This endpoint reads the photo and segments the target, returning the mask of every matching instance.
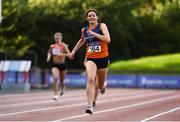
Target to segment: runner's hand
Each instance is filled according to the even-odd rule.
[[[70,60],[74,59],[74,57],[75,53],[73,52],[72,51],[69,55],[69,59],[72,59]]]

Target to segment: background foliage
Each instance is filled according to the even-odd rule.
[[[3,5],[3,20],[0,26],[0,45],[1,59],[21,59],[30,58],[35,64],[34,57],[38,58],[36,66],[43,68],[47,68],[49,66],[46,62],[46,53],[50,44],[54,43],[53,34],[58,31],[62,32],[64,37],[64,42],[68,44],[71,51],[80,37],[81,29],[84,25],[85,19],[84,15],[87,9],[94,8],[98,10],[100,15],[100,22],[105,22],[109,29],[111,36],[111,42],[109,46],[111,63],[118,60],[132,59],[147,56],[176,53],[176,52],[180,52],[180,1],[178,0],[44,0],[3,0],[2,7]],[[85,50],[82,47],[78,52],[74,61],[67,60],[68,68],[83,68],[83,63]],[[36,56],[29,56],[28,52],[32,52],[30,53]]]

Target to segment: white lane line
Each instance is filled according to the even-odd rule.
[[[26,94],[18,95],[19,94],[15,95],[17,94],[13,95],[12,94],[10,95],[3,95],[1,96],[0,94],[0,100],[1,98],[0,104],[3,104],[7,102],[7,103],[10,101],[7,101],[8,98],[8,100],[11,99],[9,100],[13,99],[12,100],[16,99],[18,101],[14,101],[17,102],[21,100],[27,100],[36,99],[40,101],[42,101],[42,99],[44,100],[51,99],[52,95],[53,97],[53,92],[49,91],[51,92],[47,92],[46,94],[36,93],[31,93],[27,94],[26,92]],[[83,95],[84,95],[82,91],[84,90],[74,90],[74,92],[70,91],[66,91],[66,93],[67,95],[62,97],[65,97],[63,98],[72,97],[79,97]],[[9,105],[10,104],[12,103],[9,103]]]
[[[31,97],[43,95],[51,95],[54,93],[50,90],[48,91],[38,91],[26,93],[18,93],[12,94],[14,93],[10,94],[0,94],[0,98],[7,98],[11,97],[15,98],[24,97]],[[65,92],[69,93],[70,96],[73,96],[70,94],[76,92],[79,93],[83,93],[81,92],[85,90],[83,89],[81,90],[73,90],[75,91],[68,90]]]
[[[12,99],[12,100],[15,99],[18,100],[17,102],[21,100],[31,100],[32,99],[42,100],[43,99],[44,100],[44,99],[51,99],[52,96],[53,96],[53,94],[47,94],[46,96],[40,95],[40,96],[26,96],[25,98],[24,96],[16,98],[14,96],[13,98],[3,98],[3,97],[0,97],[1,100],[3,101],[0,101],[0,105],[2,102],[6,102],[6,101],[8,102],[7,99]],[[68,97],[78,97],[78,96],[81,96],[81,95],[79,95],[79,93],[73,95],[68,96]],[[83,95],[83,94],[82,95]],[[67,96],[66,97],[67,97]]]
[[[139,106],[153,103],[162,101],[167,100],[173,99],[179,97],[180,97],[180,95],[175,95],[173,96],[160,98],[158,99],[150,100],[143,102],[138,103],[125,106],[118,107],[104,110],[100,111],[97,111],[93,113],[95,114],[99,114],[107,112],[112,112],[113,111],[125,109],[133,107],[135,107]],[[80,114],[82,115],[73,116],[57,120],[56,120],[52,122],[57,122],[61,121],[68,120],[76,118],[84,117],[90,115],[88,114]]]
[[[50,107],[38,109],[29,110],[17,112],[8,113],[4,114],[0,114],[0,117],[7,116],[22,114],[33,112],[37,112],[41,111],[52,110],[63,108],[75,107],[85,105],[87,105],[86,101],[85,103],[77,104],[68,105],[57,107]],[[120,101],[133,99],[137,99],[139,98],[153,96],[162,95],[166,94],[167,96],[167,93],[165,92],[161,92],[154,94],[155,93],[151,94],[147,95],[147,94],[131,96],[130,97],[118,98],[116,97],[115,99],[105,100],[98,101],[98,103],[103,103],[107,102]],[[168,92],[169,94],[174,92]]]
[[[163,112],[159,114],[153,116],[140,121],[141,122],[145,122],[155,118],[163,115],[168,114],[175,111],[180,110],[180,107],[177,107],[168,111]]]
[[[34,102],[20,103],[10,104],[6,104],[0,105],[0,108],[7,107],[14,107],[28,105],[42,104],[45,103],[54,103],[54,101],[52,100],[45,100],[38,102]],[[122,97],[128,95],[136,95],[142,93],[142,91],[139,91],[135,93],[134,93],[118,94],[120,95],[115,94],[117,95],[106,95],[107,98],[108,96],[111,97]],[[70,98],[62,98],[64,97],[60,98],[62,102],[67,101],[73,101],[82,99],[82,97]],[[147,91],[146,93],[148,93]],[[84,98],[85,100],[85,97]]]
[[[6,116],[10,116],[15,115],[28,113],[42,111],[53,110],[63,108],[67,108],[72,107],[85,105],[87,103],[82,103],[80,104],[75,104],[66,106],[54,107],[49,107],[45,108],[37,109],[30,110],[17,112],[4,114],[0,114],[0,117]]]
[[[14,104],[12,104],[0,105],[0,108],[7,107],[12,107],[23,106],[30,105],[41,104],[50,103],[54,103],[58,102],[58,101],[54,101],[53,99],[51,100],[47,100],[36,102],[20,103]],[[79,100],[83,100],[83,98],[81,97],[77,97],[79,98],[69,98],[61,100],[58,100],[60,101],[64,101],[62,102],[69,101],[74,101]],[[84,97],[84,99],[85,99],[85,98]]]
[[[38,99],[38,100],[42,98],[45,99],[51,99],[50,95],[51,96],[53,96],[53,93],[49,92],[45,93],[47,94],[43,93],[34,93],[26,94],[28,93],[24,94],[19,94],[21,95],[16,94],[12,95],[14,94],[8,95],[4,95],[0,96],[1,102],[0,100],[0,105],[2,102],[6,102],[7,99],[13,99],[22,100],[27,99],[25,100],[32,99]],[[76,97],[84,95],[84,90],[80,90],[76,91],[77,90],[73,91],[75,92],[69,91],[66,92],[67,95],[65,96],[66,98],[69,97]],[[122,93],[126,92],[125,93],[130,91],[130,93],[139,92],[139,90],[137,91],[138,90],[133,91],[135,90],[130,90],[126,89],[128,90],[117,90]],[[141,92],[149,92],[154,90],[141,90]],[[108,94],[106,95],[110,95],[112,94]],[[72,94],[73,92],[73,96]],[[110,90],[111,92],[111,89]],[[47,96],[44,96],[45,95]]]
[[[10,101],[15,99],[16,101],[14,102],[17,102],[23,100],[28,100],[35,99],[40,100],[44,99],[42,100],[47,99],[51,98],[49,97],[53,95],[51,95],[47,96],[38,96],[30,97],[16,98],[18,99],[14,98],[0,98],[2,100],[0,104],[2,104],[2,102],[5,103],[5,102],[10,102],[7,100],[11,100],[9,101],[12,102]],[[9,103],[7,103],[9,104],[11,103]]]

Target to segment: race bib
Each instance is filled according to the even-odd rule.
[[[61,53],[60,49],[58,48],[53,48],[52,50],[52,54],[55,55],[57,55]]]
[[[93,46],[89,46],[88,52],[101,52],[101,46],[100,45],[97,45]]]

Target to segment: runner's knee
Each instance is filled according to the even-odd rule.
[[[57,82],[58,82],[58,78],[56,77],[54,77],[54,81]]]
[[[94,82],[93,78],[89,78],[87,82],[90,84],[93,84]]]

